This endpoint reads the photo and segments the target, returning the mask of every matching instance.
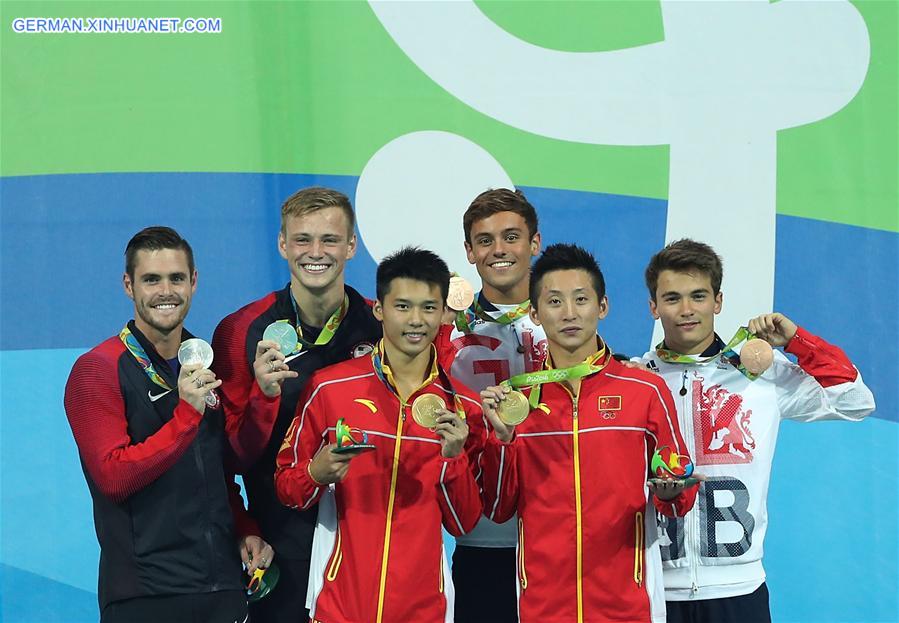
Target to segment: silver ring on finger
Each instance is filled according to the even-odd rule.
[[[275,372],[274,360],[269,360],[268,362],[270,374],[271,373]]]
[[[198,374],[195,378],[195,381],[197,388],[202,388],[205,384],[206,383],[202,380]]]

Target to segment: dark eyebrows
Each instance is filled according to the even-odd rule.
[[[546,291],[546,295],[563,294],[562,290],[555,289],[551,289]],[[575,289],[570,292],[575,293],[580,293],[585,292],[590,290],[589,288],[581,287]]]
[[[175,271],[167,275],[168,279],[181,278],[188,279],[188,273],[183,271]],[[157,273],[145,273],[140,276],[142,280],[160,280],[162,277],[162,275]]]
[[[510,227],[512,228],[507,228],[499,232],[498,236],[505,236],[511,234],[521,234],[524,230],[518,227]],[[471,237],[472,239],[485,238],[495,238],[493,232],[485,231],[479,232],[472,232]]]
[[[659,298],[674,297],[680,297],[683,295],[677,291],[667,291],[659,294]],[[689,294],[689,296],[694,296],[698,294],[711,294],[711,289],[703,288],[692,290]]]
[[[411,300],[403,298],[394,298],[394,304],[403,304],[411,306],[415,304]],[[436,305],[441,302],[437,299],[426,299],[419,304],[426,305],[431,304]]]

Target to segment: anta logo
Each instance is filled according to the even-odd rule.
[[[356,358],[363,357],[371,353],[374,349],[374,345],[369,342],[362,342],[356,345],[355,345],[351,352],[351,357]]]
[[[546,414],[549,415],[551,412],[550,408],[544,403],[543,404],[542,402],[538,404],[536,408],[542,411]]]
[[[365,406],[373,413],[377,413],[377,408],[373,401],[366,399],[358,398],[353,401]]]
[[[283,452],[292,446],[296,432],[296,430],[299,425],[299,418],[295,418],[291,424],[279,449],[279,454]]]
[[[738,464],[751,462],[756,444],[750,428],[752,410],[744,408],[742,395],[731,393],[718,384],[703,389],[703,377],[698,377],[693,380],[693,410],[696,457],[696,464]]]

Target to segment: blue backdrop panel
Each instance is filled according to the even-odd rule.
[[[297,188],[318,183],[354,195],[357,177],[239,174],[106,174],[6,178],[0,179],[0,273],[3,295],[0,299],[0,450],[2,454],[0,560],[3,621],[96,621],[97,551],[88,493],[62,406],[63,387],[77,355],[119,330],[134,311],[121,289],[124,244],[138,229],[151,224],[168,224],[179,230],[193,244],[201,277],[188,326],[207,340],[220,317],[288,281],[287,270],[275,247],[281,202]],[[873,576],[897,579],[897,455],[899,451],[895,365],[899,335],[895,311],[897,288],[893,258],[899,257],[899,235],[791,217],[778,217],[775,307],[812,331],[843,347],[858,365],[877,399],[878,411],[865,423],[784,424],[768,502],[771,521],[766,554],[775,618],[780,621],[890,621],[899,618],[896,595],[884,596]],[[607,278],[612,313],[601,329],[616,350],[634,355],[644,352],[653,330],[641,273],[650,255],[664,243],[665,201],[540,188],[524,188],[540,212],[544,242],[573,241],[590,248],[598,256]],[[363,246],[347,268],[347,280],[371,297],[376,264]]]

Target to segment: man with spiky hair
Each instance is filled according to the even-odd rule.
[[[377,300],[372,311],[383,326],[383,337],[370,356],[346,361],[317,372],[308,383],[278,457],[275,485],[282,502],[300,511],[319,506],[315,553],[310,574],[311,618],[320,623],[423,621],[453,621],[452,582],[446,560],[441,527],[458,537],[470,530],[481,516],[482,508],[477,481],[478,461],[484,442],[485,423],[476,396],[440,367],[433,343],[443,317],[450,275],[445,263],[432,252],[407,247],[384,259],[377,269]],[[344,448],[345,434],[338,438],[336,429],[344,423],[356,429],[357,442],[366,441],[373,449]]]
[[[666,449],[689,462],[677,424],[672,398],[663,381],[648,371],[628,368],[615,359],[596,329],[609,310],[604,278],[594,258],[579,246],[559,244],[548,247],[532,268],[530,286],[531,318],[544,328],[550,348],[542,370],[527,374],[516,385],[527,393],[523,409],[531,411],[515,426],[503,414],[515,398],[510,387],[490,387],[481,392],[483,410],[492,428],[483,458],[485,514],[500,522],[518,513],[518,542],[519,614],[522,623],[549,621],[616,621],[665,623],[658,540],[654,538],[655,512],[680,517],[692,508],[696,488],[684,488],[685,481],[668,481],[661,485],[647,484],[654,453]]]
[[[279,555],[280,581],[268,596],[250,605],[253,623],[291,623],[303,619],[316,511],[300,512],[285,508],[276,497],[273,480],[276,454],[295,412],[299,397],[313,372],[321,368],[354,357],[368,355],[381,335],[380,326],[372,314],[371,303],[344,282],[344,268],[356,251],[355,216],[348,198],[336,190],[313,186],[296,192],[283,203],[277,250],[286,261],[290,275],[289,285],[249,304],[223,319],[214,333],[215,369],[222,381],[221,393],[229,428],[242,431],[240,447],[250,511]],[[299,338],[294,352],[281,352],[275,342],[262,339],[265,328],[282,320],[295,329]]]

